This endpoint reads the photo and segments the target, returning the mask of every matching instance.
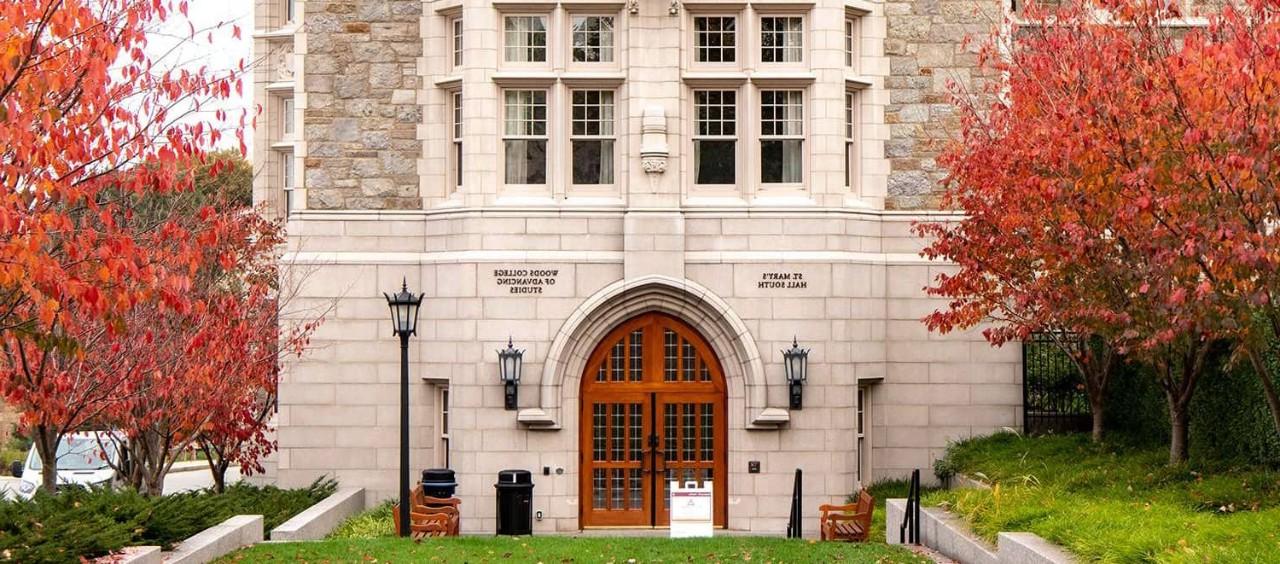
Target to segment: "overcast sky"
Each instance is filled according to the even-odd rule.
[[[253,0],[189,0],[189,22],[197,31],[193,40],[188,21],[179,15],[174,16],[150,34],[148,50],[153,60],[160,59],[157,64],[166,67],[181,66],[194,69],[204,66],[222,76],[229,70],[238,68],[241,60],[247,65],[252,65]],[[239,119],[242,110],[248,109],[252,117],[252,72],[245,75],[242,93],[217,105],[203,108],[201,119],[212,120],[214,110],[226,109],[233,126]],[[238,143],[228,130],[220,145],[234,148]],[[239,25],[241,35],[238,39],[233,36],[232,25]],[[245,130],[245,139],[251,150],[252,132]],[[210,32],[214,38],[211,44],[208,39]]]

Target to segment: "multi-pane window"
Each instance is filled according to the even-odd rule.
[[[451,19],[450,24],[452,39],[452,66],[456,69],[462,67],[463,49],[463,21],[461,17]]]
[[[286,214],[291,212],[294,208],[294,160],[292,151],[281,151],[279,154],[281,185],[284,191],[285,201],[285,210]]]
[[[844,42],[845,66],[851,68],[854,66],[855,56],[855,44],[856,34],[855,21],[852,19],[846,19],[844,23]]]
[[[504,21],[504,60],[508,62],[547,62],[547,18],[543,16],[505,16]]]
[[[285,23],[294,23],[296,16],[296,0],[284,0]]]
[[[574,184],[612,184],[614,177],[614,95],[613,91],[587,90],[575,90],[572,94],[572,114],[571,133],[572,155],[572,172]]]
[[[696,128],[694,134],[695,184],[735,184],[737,134],[736,127],[736,90],[700,90],[694,92]]]
[[[506,90],[504,94],[504,131],[505,183],[510,184],[542,184],[546,183],[547,113],[547,92],[543,90]]]
[[[864,386],[857,389],[856,433],[857,449],[857,465],[856,469],[859,481],[864,479],[863,472],[864,464],[866,460],[866,456],[864,452],[865,444],[865,439],[866,395]]]
[[[614,62],[614,16],[573,16],[572,21],[572,56],[574,62]]]
[[[288,139],[292,138],[295,132],[294,99],[291,97],[281,98],[281,133],[283,138]]]
[[[802,149],[804,136],[803,125],[803,90],[765,90],[761,93],[760,113],[761,183],[798,183],[802,181],[803,159]]]
[[[439,457],[445,468],[451,467],[450,447],[450,422],[449,413],[450,409],[449,400],[449,391],[448,387],[441,387],[439,395],[439,407],[440,421],[439,419],[440,453]]]
[[[803,18],[798,16],[770,16],[761,18],[761,61],[768,63],[791,62],[802,62],[803,42]]]
[[[463,101],[461,91],[456,91],[452,93],[452,138],[454,169],[454,182],[455,186],[461,186],[463,174],[462,161],[463,150],[462,140],[463,136],[462,129],[462,107]]]
[[[853,186],[853,176],[856,170],[856,164],[854,151],[855,143],[855,120],[856,116],[855,107],[855,94],[852,92],[846,92],[844,113],[845,119],[845,158],[844,162],[845,166],[845,186]]]
[[[731,16],[700,16],[694,18],[694,27],[697,62],[706,62],[715,63],[736,61],[736,18]]]

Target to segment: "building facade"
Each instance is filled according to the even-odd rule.
[[[308,354],[289,363],[281,382],[275,481],[293,487],[325,474],[371,491],[370,503],[396,495],[399,450],[399,356],[383,294],[407,286],[425,294],[417,335],[411,341],[412,468],[449,467],[457,471],[465,532],[495,531],[494,487],[499,469],[518,468],[534,472],[535,533],[607,526],[662,527],[669,479],[712,481],[717,526],[766,534],[784,532],[795,470],[804,469],[804,516],[816,520],[817,504],[842,500],[859,486],[929,468],[951,440],[1020,425],[1021,385],[1017,350],[990,348],[976,332],[939,336],[927,332],[919,318],[941,305],[922,290],[943,267],[921,259],[912,223],[949,218],[933,210],[941,174],[932,160],[951,120],[947,82],[976,83],[976,51],[963,37],[988,32],[1005,13],[1001,2],[824,0],[726,1],[258,0],[256,96],[263,109],[255,131],[256,199],[289,220],[290,316],[325,316]],[[781,360],[793,342],[811,352],[801,405],[793,407]],[[525,355],[514,410],[508,408],[497,360],[509,341]]]

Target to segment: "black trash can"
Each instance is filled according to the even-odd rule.
[[[523,470],[501,470],[498,476],[498,481],[495,485],[497,492],[497,535],[530,535],[532,531],[532,491],[534,487],[531,471]]]
[[[454,496],[457,484],[455,480],[455,474],[453,470],[445,468],[438,468],[436,469],[427,469],[422,471],[422,482],[421,486],[424,494],[429,497],[442,498],[450,498]]]

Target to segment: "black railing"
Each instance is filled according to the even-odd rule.
[[[920,511],[920,469],[913,470],[903,521],[900,526],[900,544],[920,545],[919,536]]]
[[[1023,431],[1027,434],[1036,434],[1087,431],[1091,424],[1091,412],[1082,377],[1069,356],[1061,347],[1059,340],[1072,348],[1088,346],[1078,338],[1070,336],[1065,337],[1043,333],[1035,333],[1023,342]]]
[[[787,538],[801,538],[802,500],[802,470],[797,468],[795,473],[791,503],[790,514],[786,534]]]

